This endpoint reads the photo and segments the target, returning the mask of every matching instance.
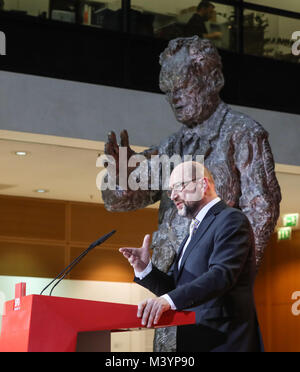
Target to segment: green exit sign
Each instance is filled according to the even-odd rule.
[[[283,223],[284,227],[297,227],[298,225],[299,218],[299,214],[297,213],[293,214],[288,214],[283,216]]]
[[[283,227],[285,228],[280,228],[278,231],[278,239],[279,241],[286,240],[291,240],[292,234],[292,228],[290,227]]]

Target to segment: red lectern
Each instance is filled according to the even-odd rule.
[[[0,352],[64,352],[87,351],[110,351],[110,333],[114,331],[120,331],[143,328],[141,324],[141,320],[137,318],[137,306],[121,304],[56,297],[34,295],[26,296],[24,283],[18,283],[16,287],[16,299],[6,302],[4,306],[4,314],[2,318],[2,327],[0,339]],[[195,323],[195,314],[191,312],[183,312],[169,311],[164,313],[157,327],[164,327],[193,324]]]

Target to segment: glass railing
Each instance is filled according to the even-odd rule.
[[[122,31],[123,19],[122,0],[115,0],[99,1],[95,0],[93,1],[86,1],[82,2],[81,11],[82,19],[82,23],[86,25],[94,26],[99,27],[105,29],[117,31]]]
[[[293,41],[292,36],[296,31],[300,31],[300,0],[249,0],[244,2],[231,0],[225,1],[212,1],[210,9],[204,8],[199,9],[199,0],[134,0],[128,1],[126,10],[124,0],[6,0],[0,0],[0,11],[16,14],[21,14],[51,19],[52,20],[80,24],[118,31],[124,31],[134,34],[169,40],[179,37],[187,37],[197,35],[211,40],[218,48],[232,51],[243,52],[247,54],[285,60],[292,62],[299,62],[299,56],[293,55],[292,50]],[[279,11],[282,15],[274,14]],[[243,26],[243,31],[241,34],[241,26]],[[268,7],[274,7],[271,11]]]
[[[244,0],[245,3],[249,3],[253,4],[258,5],[275,8],[278,9],[292,12],[296,12],[300,13],[300,1],[298,0]]]
[[[72,23],[76,23],[99,27],[107,29],[122,31],[123,19],[122,0],[94,0],[90,1],[82,0],[0,0],[0,9],[8,13],[42,17],[57,21]]]
[[[46,18],[49,17],[49,0],[0,0],[0,10],[14,14],[18,14],[27,15]]]
[[[104,1],[96,0],[89,1],[77,0],[50,0],[50,19],[69,22],[74,22],[90,26],[95,26],[106,29],[118,31],[122,31],[123,17],[122,4],[122,0],[108,0]]]
[[[131,3],[134,10],[147,18],[149,33],[158,38],[169,39],[180,37],[188,37],[196,35],[207,38],[213,41],[217,47],[232,50],[236,50],[236,46],[231,31],[235,21],[235,7],[211,2],[213,6],[209,9],[196,10],[199,4],[199,0],[185,1],[168,0],[164,1],[131,0]]]
[[[244,35],[244,53],[259,56],[268,57],[293,62],[299,62],[299,57],[293,55],[292,50],[293,42],[292,37],[293,33],[300,30],[300,19],[296,19],[272,14],[257,12],[252,10],[244,9],[244,25],[243,29]]]

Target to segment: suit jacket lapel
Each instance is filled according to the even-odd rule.
[[[176,261],[178,263],[180,257],[183,249],[189,237],[189,234],[187,234],[180,246],[177,254]]]
[[[184,239],[179,248],[176,258],[174,268],[174,273],[176,279],[178,275],[178,263],[183,249],[189,237],[189,234],[187,234],[187,235]]]
[[[195,234],[191,240],[184,253],[184,255],[182,259],[179,271],[179,275],[180,275],[184,266],[186,260],[189,255],[192,251],[197,245],[198,242],[202,237],[215,218],[215,216],[213,215],[208,215],[202,222],[200,226]]]

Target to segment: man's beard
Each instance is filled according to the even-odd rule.
[[[194,218],[199,206],[199,203],[194,203],[190,205],[188,205],[184,203],[183,208],[179,210],[178,211],[179,216],[184,217],[191,219]]]

